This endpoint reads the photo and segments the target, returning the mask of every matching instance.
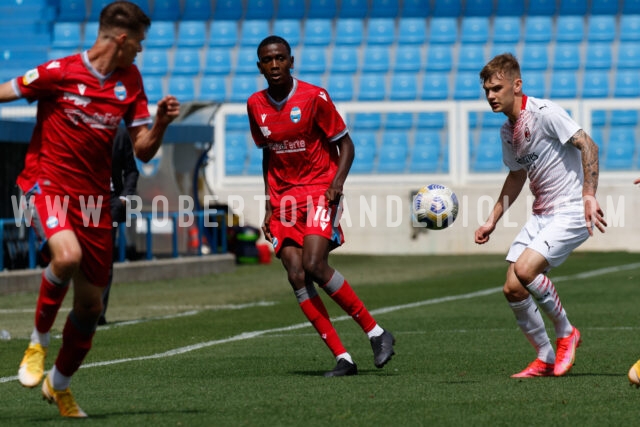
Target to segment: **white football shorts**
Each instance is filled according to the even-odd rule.
[[[582,244],[589,236],[583,211],[570,211],[546,215],[532,215],[516,237],[511,246],[507,255],[506,260],[510,262],[515,262],[525,249],[529,248],[541,254],[547,261],[551,267],[557,267],[565,261],[572,251]]]

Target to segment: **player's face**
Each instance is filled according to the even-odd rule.
[[[280,43],[265,45],[260,49],[259,54],[258,68],[265,77],[270,87],[273,86],[282,86],[290,84],[291,80],[291,70],[293,67],[293,58],[289,53],[285,45]]]
[[[521,85],[521,79],[511,79],[503,74],[497,73],[483,83],[486,98],[490,105],[493,112],[502,112],[506,114],[510,113],[513,108],[516,93],[518,92]]]
[[[121,49],[119,65],[123,67],[127,67],[133,63],[138,53],[142,51],[142,42],[145,38],[144,32],[137,34],[139,33],[126,32],[128,33],[123,34],[123,41],[120,47]]]

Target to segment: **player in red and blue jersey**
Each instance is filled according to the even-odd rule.
[[[159,101],[155,122],[150,115],[140,72],[133,63],[150,24],[150,20],[138,6],[128,1],[115,1],[101,11],[97,40],[89,50],[40,65],[21,76],[0,85],[0,103],[22,98],[38,102],[36,124],[25,160],[25,166],[17,181],[32,216],[30,220],[43,241],[43,249],[50,255],[50,261],[43,273],[31,341],[20,366],[18,378],[24,387],[36,387],[44,375],[44,363],[50,339],[50,330],[72,280],[74,288],[74,303],[63,329],[62,344],[54,365],[43,383],[42,394],[50,402],[56,402],[62,416],[86,417],[69,390],[72,375],[76,372],[91,347],[98,319],[102,311],[102,292],[108,281],[112,252],[112,222],[109,207],[112,145],[119,123],[124,121],[132,138],[135,153],[143,161],[149,161],[159,148],[166,128],[179,115],[179,103],[175,97],[167,96]]]
[[[343,195],[343,186],[354,158],[354,147],[345,124],[327,92],[321,88],[296,79],[291,74],[294,60],[287,40],[277,36],[268,36],[258,46],[258,68],[267,80],[268,88],[253,94],[248,100],[247,107],[252,135],[256,145],[263,151],[263,174],[267,198],[266,213],[262,227],[266,239],[272,243],[276,256],[281,259],[302,311],[335,356],[337,365],[324,376],[357,375],[357,366],[343,345],[315,288],[315,282],[344,310],[357,322],[370,339],[376,367],[381,368],[393,357],[394,336],[379,326],[344,277],[327,263],[329,252],[344,242],[343,234],[339,224],[340,203]]]

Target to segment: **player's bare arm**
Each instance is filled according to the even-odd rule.
[[[596,198],[599,176],[599,168],[598,147],[587,133],[581,129],[570,138],[569,142],[576,147],[581,150],[581,155],[584,174],[583,192],[583,196],[585,208],[585,218],[590,235],[592,235],[592,227],[596,226],[603,234],[607,225],[603,212]]]
[[[636,178],[638,179],[634,180],[634,184],[640,184],[640,178]]]
[[[475,231],[475,242],[478,244],[483,244],[489,241],[490,235],[495,229],[497,223],[509,207],[518,197],[527,179],[527,173],[525,169],[515,171],[510,171],[506,178],[498,199],[486,222]]]
[[[169,95],[162,98],[158,103],[156,117],[151,128],[144,126],[133,127],[129,129],[133,143],[134,152],[138,158],[144,162],[151,160],[158,150],[162,142],[163,137],[167,127],[180,113],[180,104],[174,96]]]
[[[269,188],[268,179],[267,175],[270,152],[269,148],[266,147],[262,150],[263,154],[262,162],[263,174],[264,185],[265,203],[265,214],[263,222],[261,228],[264,234],[265,238],[268,242],[272,242],[272,236],[270,230],[270,221],[272,214],[272,208],[271,203],[269,197]]]
[[[343,187],[354,159],[355,153],[354,145],[348,133],[339,140],[337,142],[340,154],[339,159],[338,169],[334,178],[330,186],[325,193],[325,199],[331,203],[338,203],[343,193]]]
[[[0,102],[9,102],[18,99],[19,97],[15,92],[13,88],[12,83],[11,81],[8,81],[1,84],[0,85]]]

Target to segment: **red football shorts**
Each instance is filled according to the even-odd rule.
[[[321,235],[330,241],[331,249],[338,247],[344,243],[344,236],[339,222],[342,211],[341,203],[326,205],[323,196],[314,198],[309,197],[306,203],[296,203],[292,199],[290,204],[284,202],[279,206],[274,206],[269,225],[272,237],[272,244],[277,257],[286,240],[291,241],[299,247],[303,247],[304,237],[308,235]]]
[[[46,242],[50,237],[63,230],[71,230],[76,235],[82,250],[82,257],[80,268],[90,283],[102,287],[107,286],[112,260],[113,243],[112,238],[112,226],[108,200],[103,200],[102,209],[95,208],[91,200],[83,197],[81,203],[80,198],[68,196],[54,186],[37,185],[25,195],[26,211],[31,218],[31,224],[42,243],[41,248],[45,250]]]

